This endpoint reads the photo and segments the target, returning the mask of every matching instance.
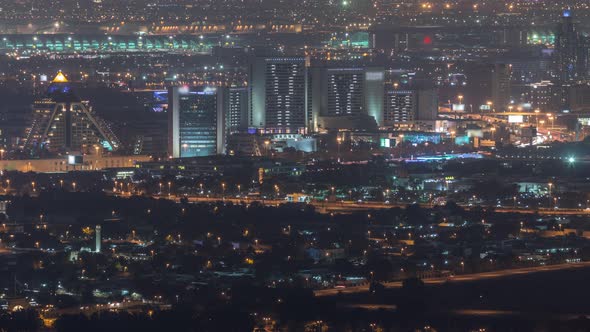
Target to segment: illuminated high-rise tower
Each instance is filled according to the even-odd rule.
[[[562,19],[558,27],[556,35],[555,48],[557,53],[556,64],[557,74],[562,82],[568,82],[576,79],[583,78],[587,75],[588,49],[584,44],[580,35],[574,22],[573,13],[569,10],[565,10],[562,15]]]
[[[246,131],[248,127],[248,89],[245,87],[232,87],[228,89],[228,110],[226,116],[226,129],[229,134],[237,133]]]
[[[102,229],[101,225],[96,225],[95,228],[95,251],[96,253],[100,253],[101,252],[102,236]]]
[[[384,72],[382,68],[362,67],[341,67],[315,66],[311,68],[309,95],[312,97],[310,104],[314,128],[316,123],[316,118],[320,119],[319,123],[323,126],[349,127],[357,127],[362,123],[383,124],[384,86]]]
[[[168,112],[168,154],[175,158],[212,156],[225,153],[225,115],[227,107],[227,89],[215,87],[170,87],[168,94],[169,107]]]
[[[109,151],[117,150],[120,146],[119,141],[106,123],[94,114],[86,101],[82,101],[73,91],[72,87],[63,73],[59,72],[49,86],[46,94],[35,101],[33,106],[34,110],[32,123],[26,130],[22,146],[26,150],[46,150],[52,152],[89,152],[103,148]]]
[[[273,57],[269,58],[257,58],[250,64],[249,73],[249,99],[250,105],[249,126],[263,130],[267,132],[288,133],[303,132],[309,125],[309,120],[307,112],[308,94],[308,75],[309,59],[304,57]]]

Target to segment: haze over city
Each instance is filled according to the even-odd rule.
[[[590,5],[587,0],[214,0],[0,0],[0,331],[204,331],[300,332],[590,331],[589,279],[590,263]]]

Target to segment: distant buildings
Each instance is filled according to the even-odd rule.
[[[227,91],[221,88],[211,87],[180,87],[176,86],[170,88],[168,94],[169,105],[168,112],[168,154],[174,158],[208,156],[225,153],[225,113],[227,109]]]

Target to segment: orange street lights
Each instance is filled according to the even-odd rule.
[[[264,143],[267,157],[269,154],[269,148],[270,142],[271,141],[268,140],[264,141]]]

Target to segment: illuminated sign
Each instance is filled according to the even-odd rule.
[[[508,118],[508,122],[511,123],[523,123],[524,121],[524,119],[522,115],[509,115]]]
[[[83,162],[83,156],[77,155],[68,155],[68,164],[71,165],[81,165]]]
[[[382,72],[367,72],[366,75],[366,80],[369,81],[379,81],[384,79],[384,73]]]
[[[189,92],[189,87],[185,85],[183,86],[182,86],[178,88],[178,92],[181,94],[188,94]]]
[[[457,111],[461,112],[465,111],[465,104],[452,104],[452,109],[453,111]]]

